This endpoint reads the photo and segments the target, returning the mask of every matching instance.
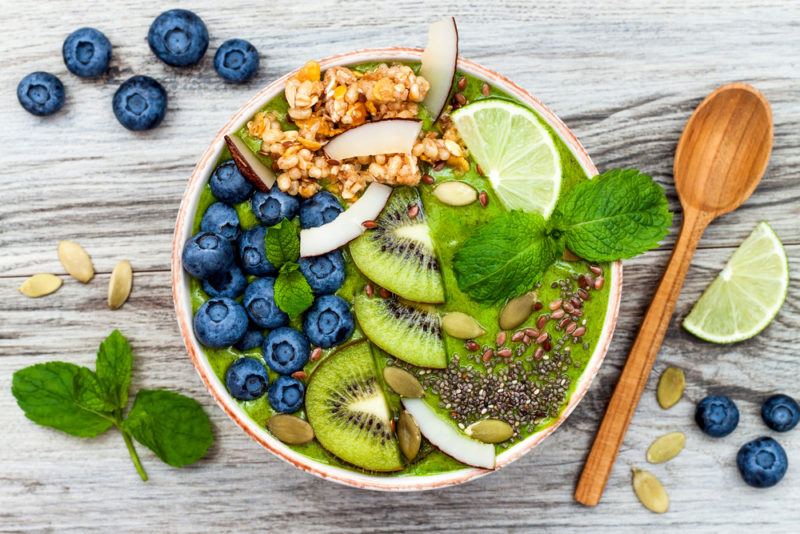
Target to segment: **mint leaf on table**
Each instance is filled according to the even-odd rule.
[[[96,366],[96,374],[108,400],[112,403],[114,408],[123,408],[127,405],[133,362],[132,350],[127,340],[118,330],[114,330],[100,345],[97,353]]]
[[[310,286],[296,263],[286,263],[281,268],[274,285],[274,297],[276,305],[292,319],[294,319],[311,306],[313,302],[313,294]]]
[[[665,237],[672,222],[672,217],[663,189],[649,176],[634,169],[616,169],[605,172],[591,180],[581,182],[560,200],[550,221],[551,228],[555,233],[563,235],[567,248],[581,258],[595,262],[614,261],[635,256],[655,247]]]
[[[204,456],[213,442],[213,433],[209,419],[198,402],[190,398],[171,391],[163,390],[140,390],[127,417],[122,424],[122,428],[133,436],[138,441],[149,448],[164,462],[175,467],[181,467],[196,462]]]
[[[284,219],[281,222],[267,229],[265,240],[265,250],[266,256],[270,263],[276,268],[280,269],[284,263],[294,262],[299,258],[300,246],[299,235],[297,226],[291,221]]]
[[[12,379],[12,392],[18,404],[28,418],[38,424],[51,427],[78,437],[95,437],[107,431],[115,422],[110,412],[113,407],[107,404],[96,376],[91,370],[69,363],[55,361],[30,366],[15,372]]]
[[[540,214],[517,211],[511,211],[480,226],[467,238],[454,255],[453,266],[459,288],[475,300],[482,302],[495,302],[516,296],[526,291],[540,280],[545,271],[563,252],[564,244],[560,241],[547,234],[545,221]]]

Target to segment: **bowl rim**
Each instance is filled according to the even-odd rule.
[[[295,70],[283,75],[260,90],[237,111],[218,132],[194,168],[183,195],[178,214],[172,243],[171,274],[173,300],[179,329],[188,354],[205,386],[222,410],[256,442],[289,464],[318,477],[361,489],[392,491],[415,491],[441,488],[464,483],[501,469],[529,452],[561,426],[586,394],[606,355],[616,326],[621,298],[622,276],[622,262],[612,263],[610,278],[606,276],[609,286],[609,300],[601,335],[585,369],[578,381],[567,405],[556,421],[546,428],[530,436],[498,455],[495,470],[469,467],[455,471],[431,475],[387,476],[371,475],[322,463],[293,450],[272,436],[237,405],[211,367],[208,359],[193,333],[188,276],[181,267],[181,251],[186,240],[190,237],[199,197],[224,146],[224,136],[239,129],[258,110],[281,91]],[[596,175],[597,170],[585,149],[567,126],[546,106],[530,93],[507,78],[475,62],[458,57],[458,68],[506,91],[533,108],[558,134],[590,177]],[[335,66],[375,61],[398,61],[419,60],[424,49],[403,47],[360,49],[327,57],[319,62],[322,70]]]

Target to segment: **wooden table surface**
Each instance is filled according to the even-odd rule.
[[[800,430],[778,437],[790,456],[790,470],[781,485],[767,491],[746,487],[734,466],[739,445],[768,431],[758,416],[761,400],[779,390],[800,398],[798,335],[800,316],[800,4],[792,0],[677,2],[521,2],[382,2],[362,0],[312,2],[143,2],[3,1],[0,37],[0,342],[0,531],[46,530],[187,532],[258,530],[282,532],[491,531],[684,532],[796,532],[800,521]],[[458,17],[462,55],[506,74],[541,98],[575,131],[600,169],[629,166],[647,171],[663,184],[678,215],[671,235],[661,248],[626,263],[622,309],[610,353],[587,397],[559,431],[514,466],[464,486],[420,494],[383,494],[349,489],[306,475],[270,455],[239,430],[211,400],[187,357],[178,334],[170,291],[169,259],[173,225],[184,186],[197,159],[220,126],[256,89],[307,60],[362,47],[425,44],[426,22],[447,13]],[[743,208],[711,224],[697,253],[647,391],[636,414],[601,505],[589,510],[573,503],[572,492],[586,452],[655,285],[666,262],[680,217],[672,181],[672,160],[677,139],[691,111],[716,85],[739,80],[755,84],[772,102],[775,125],[774,153],[762,184]],[[134,387],[172,387],[200,399],[213,420],[217,441],[207,459],[182,471],[164,466],[140,446],[151,481],[142,484],[132,466],[119,433],[85,441],[34,425],[22,415],[10,393],[11,372],[26,365],[56,359],[91,365],[98,342],[114,327],[131,338],[136,356]],[[787,247],[792,279],[789,298],[773,324],[756,339],[731,346],[715,346],[692,338],[678,323],[737,246],[760,220],[769,220]],[[211,46],[200,66],[184,70],[171,69],[155,59],[144,41],[149,24],[160,11],[178,4],[195,10],[210,28]],[[158,78],[169,92],[169,113],[159,129],[138,135],[122,129],[111,112],[111,96],[120,82],[136,73]],[[673,501],[667,515],[652,514],[639,505],[630,487],[630,467],[645,465],[644,452],[654,437],[676,429],[688,433],[687,450],[668,464],[648,467],[662,479]],[[111,72],[101,80],[83,81],[67,73],[59,52],[65,35],[87,24],[105,31],[114,46]],[[16,290],[24,277],[37,272],[63,273],[55,252],[60,239],[78,240],[92,255],[98,274],[87,287],[65,276],[64,286],[51,297],[32,301]],[[64,110],[42,120],[23,112],[14,97],[17,81],[35,69],[60,75],[68,93]],[[258,78],[244,87],[225,85],[212,69],[213,50],[233,36],[252,40],[263,56]],[[703,436],[692,423],[694,403],[711,391],[723,391],[737,401],[742,417],[737,432],[719,441]],[[657,375],[667,365],[681,366],[688,376],[686,397],[671,411],[659,410],[653,394]],[[108,277],[116,261],[131,260],[136,275],[131,300],[114,313],[104,306]]]

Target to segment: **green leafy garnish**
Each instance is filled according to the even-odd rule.
[[[199,404],[192,399],[168,390],[144,390],[140,392],[126,419],[122,413],[127,405],[133,362],[131,347],[123,335],[115,329],[101,344],[97,353],[96,372],[70,363],[55,361],[29,366],[14,373],[12,380],[12,393],[27,417],[38,424],[51,427],[77,437],[96,437],[114,426],[121,432],[135,467],[141,478],[146,481],[147,477],[133,444],[132,437],[149,448],[166,463],[177,467],[192,463],[203,457],[213,442],[213,435],[209,419]]]
[[[267,229],[265,240],[265,251],[268,261],[276,268],[280,269],[283,264],[289,262],[295,262],[299,257],[300,248],[299,233],[297,225],[291,221],[284,219],[279,223]]]
[[[303,312],[310,307],[313,302],[313,294],[310,286],[296,263],[286,263],[282,267],[275,281],[274,288],[274,297],[276,305],[283,311],[288,314],[291,319],[295,319]]]

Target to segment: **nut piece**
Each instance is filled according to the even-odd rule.
[[[478,197],[478,193],[475,188],[464,182],[458,181],[449,181],[437,186],[433,192],[434,196],[444,204],[457,207],[468,205],[476,201]]]
[[[274,436],[283,442],[292,445],[298,445],[306,443],[310,441],[314,438],[314,433],[312,428],[308,422],[295,416],[287,414],[279,414],[270,418],[267,423],[267,427]]]
[[[533,311],[533,307],[536,299],[536,293],[530,292],[510,300],[503,308],[499,316],[499,325],[502,330],[510,330],[515,328],[526,321],[530,316]]]
[[[651,473],[645,470],[633,468],[632,473],[633,476],[632,481],[634,491],[641,503],[649,510],[656,513],[665,513],[669,507],[669,497],[660,481]]]
[[[19,290],[22,294],[28,297],[35,298],[51,294],[61,287],[62,283],[61,278],[51,274],[42,273],[33,275],[27,279],[20,285]]]
[[[485,331],[477,321],[471,316],[461,312],[450,312],[445,314],[442,320],[442,326],[446,333],[453,337],[460,339],[473,339],[483,335]]]
[[[668,409],[675,405],[679,401],[683,394],[685,387],[685,375],[681,369],[674,367],[667,367],[660,376],[657,388],[657,400],[662,409]]]
[[[513,429],[509,424],[504,421],[493,419],[487,419],[473,423],[465,429],[465,433],[469,436],[484,443],[496,444],[508,440],[513,434]]]
[[[58,257],[67,273],[77,280],[83,283],[87,283],[94,277],[94,268],[90,257],[83,247],[72,241],[60,241],[58,245]]]
[[[115,310],[122,306],[126,301],[130,295],[132,284],[132,278],[133,274],[131,265],[128,260],[123,260],[118,263],[113,270],[109,281],[108,296],[108,305],[110,309]]]
[[[404,456],[409,460],[413,460],[418,454],[421,442],[421,433],[419,428],[412,415],[404,410],[399,416],[397,428],[397,435],[400,448]]]
[[[391,366],[386,366],[383,371],[384,378],[388,386],[396,393],[402,397],[411,398],[419,398],[423,397],[425,393],[423,388],[419,381],[410,373],[402,368]]]
[[[664,435],[656,439],[649,447],[646,454],[647,461],[655,464],[667,462],[679,454],[685,446],[686,440],[686,436],[681,432],[673,432]]]

